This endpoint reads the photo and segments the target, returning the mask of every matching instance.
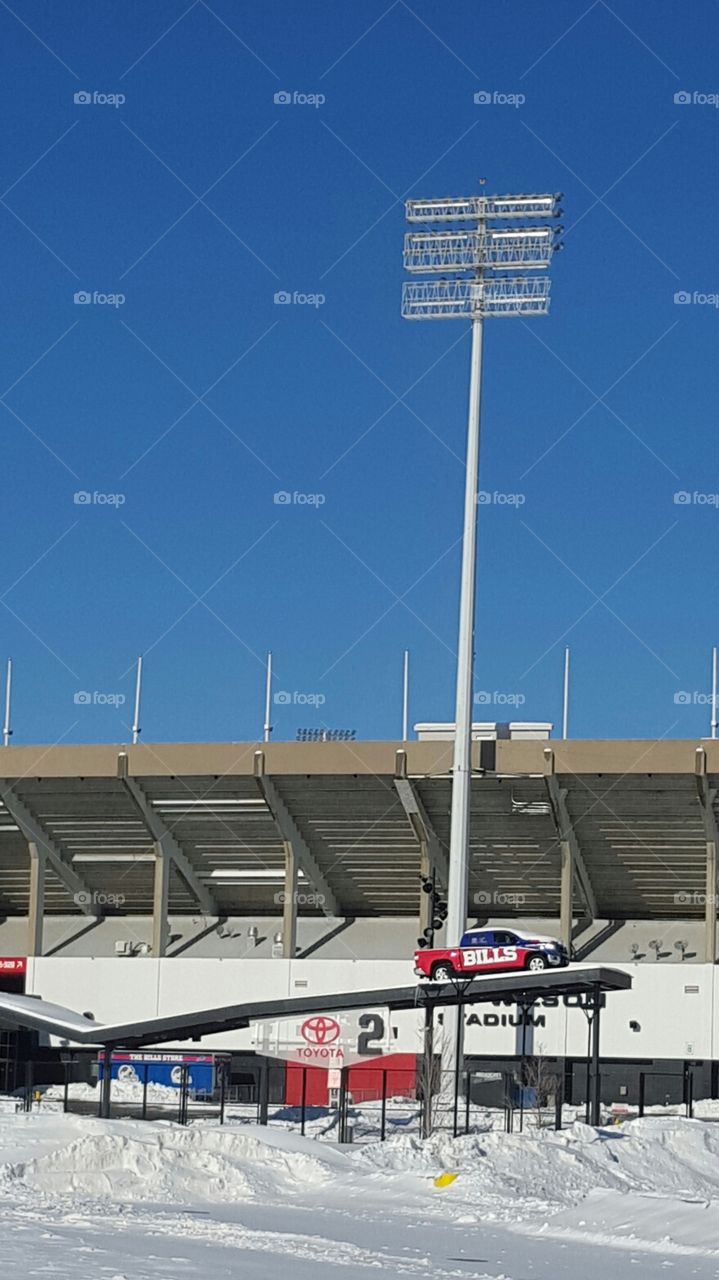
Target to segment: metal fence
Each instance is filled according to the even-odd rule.
[[[426,1136],[438,1131],[455,1136],[499,1127],[511,1132],[538,1125],[562,1128],[563,1078],[556,1076],[541,1088],[518,1084],[516,1072],[470,1069],[458,1076],[436,1070],[426,1088],[420,1074],[414,1089],[408,1089],[406,1072],[388,1068],[379,1074],[375,1065],[364,1083],[361,1072],[342,1070],[340,1089],[331,1093],[328,1106],[309,1102],[311,1068],[303,1068],[298,1101],[290,1104],[271,1100],[268,1072],[254,1085],[230,1086],[224,1073],[219,1074],[218,1088],[208,1095],[191,1088],[189,1067],[183,1067],[177,1089],[153,1086],[148,1063],[132,1090],[123,1082],[111,1080],[110,1099],[112,1116],[143,1120],[169,1120],[184,1125],[197,1121],[266,1125],[299,1130],[302,1134],[333,1139],[342,1143],[382,1141],[400,1134]],[[100,1116],[102,1107],[102,1086],[90,1087],[72,1079],[71,1063],[66,1064],[64,1084],[52,1086],[49,1090],[35,1083],[35,1064],[27,1062],[24,1087],[15,1092],[17,1110],[60,1110],[79,1115]]]

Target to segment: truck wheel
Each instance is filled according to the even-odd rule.
[[[432,971],[432,981],[439,983],[446,983],[452,981],[455,976],[455,971],[447,962],[436,964]]]
[[[547,967],[547,963],[544,957],[540,954],[532,954],[527,960],[525,966],[528,971],[533,972],[538,972],[543,970]]]

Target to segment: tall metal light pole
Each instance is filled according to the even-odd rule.
[[[12,659],[8,658],[6,672],[4,710],[3,731],[3,746],[9,746],[12,734],[11,721],[11,701],[12,679]]]
[[[480,196],[407,201],[407,220],[411,223],[470,223],[474,226],[408,232],[405,237],[404,264],[409,273],[440,275],[440,279],[404,282],[401,313],[408,319],[465,318],[471,320],[472,334],[463,541],[457,665],[449,871],[447,945],[456,945],[467,924],[471,782],[471,749],[477,523],[483,321],[494,316],[540,316],[548,312],[550,283],[546,274],[562,228],[542,220],[560,217],[559,194],[534,195]],[[530,271],[530,276],[507,274],[516,271]]]
[[[134,715],[132,729],[132,742],[135,746],[139,741],[141,731],[140,720],[141,697],[142,687],[142,675],[143,659],[140,655],[137,662],[135,692],[134,707]]]
[[[711,652],[711,724],[710,722],[711,737],[716,737],[716,644]]]
[[[566,646],[564,652],[563,698],[562,709],[562,739],[568,739],[569,710],[570,672],[570,647]]]
[[[402,739],[405,743],[408,740],[409,724],[409,650],[405,649],[403,657],[403,688],[402,711]]]
[[[266,743],[270,741],[272,729],[271,716],[272,682],[272,652],[268,650],[266,669],[265,696],[265,709],[263,729],[263,736]]]

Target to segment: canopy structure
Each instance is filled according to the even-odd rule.
[[[524,972],[490,976],[441,986],[430,984],[268,1000],[189,1012],[122,1024],[103,1024],[69,1009],[31,997],[0,993],[0,1021],[9,1026],[21,1026],[61,1038],[74,1046],[106,1046],[132,1048],[168,1042],[177,1042],[246,1027],[257,1021],[291,1018],[296,1015],[346,1011],[378,1006],[394,1011],[505,1000],[511,1003],[525,1003],[549,994],[577,994],[626,990],[632,986],[631,975],[602,965],[572,970],[547,970],[537,973]]]
[[[475,977],[440,986],[432,984],[269,1000],[177,1014],[117,1025],[102,1024],[68,1009],[33,998],[0,993],[0,1025],[28,1028],[58,1037],[69,1047],[102,1047],[104,1062],[101,1113],[109,1116],[111,1103],[111,1060],[113,1050],[176,1042],[246,1027],[255,1021],[280,1020],[299,1015],[346,1011],[380,1006],[391,1012],[416,1009],[424,1012],[425,1034],[431,1047],[434,1012],[439,1007],[501,1001],[527,1007],[546,995],[583,995],[591,1021],[592,1123],[600,1123],[600,1020],[602,1003],[606,993],[631,989],[632,977],[624,972],[603,966],[572,969]]]

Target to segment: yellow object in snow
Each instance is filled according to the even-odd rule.
[[[458,1175],[454,1173],[444,1172],[434,1179],[434,1187],[443,1188],[453,1183],[457,1179]]]

